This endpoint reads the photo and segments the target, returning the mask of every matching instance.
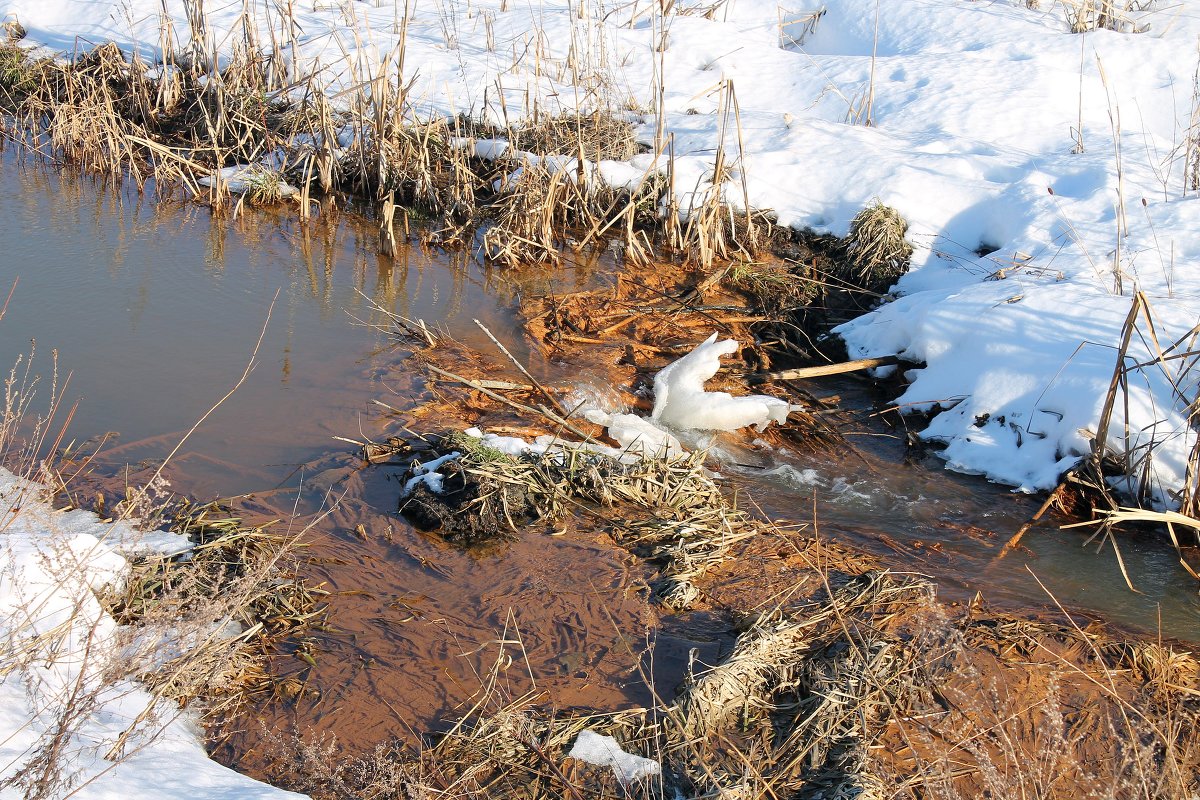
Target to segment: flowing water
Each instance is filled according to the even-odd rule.
[[[357,470],[352,445],[332,438],[365,439],[391,433],[373,400],[401,407],[421,390],[394,344],[376,328],[371,303],[439,326],[485,352],[491,346],[471,320],[479,318],[524,357],[511,308],[530,280],[491,272],[469,257],[413,248],[394,261],[378,257],[374,227],[349,211],[328,210],[306,227],[288,209],[215,219],[204,207],[156,200],[100,181],[20,165],[0,157],[0,283],[17,285],[0,327],[0,364],[33,350],[45,393],[55,367],[66,398],[80,400],[67,439],[109,436],[102,451],[109,466],[163,458],[240,378],[265,327],[249,377],[202,424],[174,457],[169,475],[176,490],[202,498],[241,495],[244,507],[268,514],[320,505],[330,489],[341,503],[312,530],[311,576],[330,590],[336,630],[320,640],[315,669],[298,661],[283,666],[305,682],[305,692],[268,724],[336,734],[347,747],[363,748],[455,715],[478,689],[501,648],[519,655],[522,673],[498,672],[513,694],[536,688],[560,704],[612,708],[651,700],[649,685],[669,692],[693,656],[710,661],[730,640],[728,621],[702,614],[663,616],[644,601],[647,569],[600,534],[581,531],[554,538],[537,529],[511,544],[469,553],[413,531],[396,514],[395,470]],[[1058,530],[1053,518],[1026,534],[1026,548],[993,565],[997,549],[1037,509],[1038,501],[941,468],[935,458],[907,464],[902,441],[867,413],[872,402],[858,382],[847,380],[823,385],[863,411],[855,452],[803,456],[785,453],[756,465],[728,465],[725,477],[773,514],[818,524],[819,534],[874,553],[891,567],[932,575],[952,600],[982,592],[995,606],[1038,609],[1057,601],[1120,626],[1200,641],[1197,589],[1163,541],[1122,539],[1122,553],[1140,595],[1127,590],[1111,551],[1084,550],[1080,533]],[[593,265],[577,263],[551,277],[559,289],[589,283]],[[552,378],[570,366],[536,365]]]

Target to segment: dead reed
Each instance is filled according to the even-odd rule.
[[[908,269],[913,248],[905,239],[908,224],[895,209],[876,201],[859,212],[852,221],[845,244],[851,273],[842,277],[870,292],[886,292]]]
[[[169,45],[179,38],[164,20],[164,61],[153,66],[107,43],[68,61],[31,60],[19,44],[0,44],[0,101],[9,112],[8,133],[35,153],[88,170],[145,183],[153,177],[160,192],[180,188],[196,199],[223,208],[231,185],[217,171],[241,164],[256,178],[242,183],[250,205],[294,200],[303,219],[311,215],[311,200],[321,193],[348,193],[393,206],[380,230],[391,227],[397,205],[432,221],[423,235],[445,246],[467,246],[481,233],[482,255],[506,266],[557,263],[564,248],[587,248],[617,238],[630,263],[646,263],[651,249],[710,268],[718,260],[753,256],[768,218],[763,214],[732,210],[727,198],[736,161],[724,153],[742,148],[739,115],[732,85],[722,86],[722,139],[710,177],[687,210],[674,203],[673,154],[665,154],[634,188],[609,187],[594,171],[601,160],[626,160],[645,148],[637,142],[628,112],[599,96],[587,111],[555,115],[538,112],[499,128],[475,118],[428,117],[409,100],[412,79],[406,75],[404,40],[375,60],[347,58],[350,89],[339,91],[336,105],[327,95],[325,73],[297,74],[280,60],[248,18],[231,54],[219,58],[209,37],[202,3],[193,3],[187,52],[178,52]],[[395,235],[383,232],[381,248],[395,250]],[[280,190],[284,181],[299,188],[295,193]]]
[[[437,530],[448,539],[467,544],[517,534],[536,520],[552,522],[570,513],[584,514],[600,522],[618,542],[662,566],[655,593],[669,608],[689,608],[701,594],[693,581],[728,557],[735,544],[759,532],[753,518],[729,503],[704,467],[706,453],[695,452],[674,456],[626,458],[596,450],[592,445],[558,441],[543,451],[512,456],[493,449],[466,435],[450,434],[438,448],[438,452],[461,454],[439,468],[444,476],[440,492],[419,483],[401,503],[400,511],[421,528]]]
[[[1141,17],[1135,17],[1135,13],[1144,16],[1146,12],[1153,9],[1156,0],[1066,0],[1062,0],[1063,11],[1070,31],[1074,33],[1085,33],[1098,30],[1106,30],[1130,33],[1142,33],[1149,29],[1149,24],[1140,21]]]
[[[1127,583],[1133,589],[1113,530],[1121,524],[1152,524],[1164,530],[1175,548],[1184,569],[1194,577],[1200,577],[1185,557],[1184,547],[1200,543],[1200,431],[1200,401],[1196,394],[1195,370],[1200,354],[1196,347],[1200,332],[1197,325],[1173,341],[1160,340],[1162,328],[1147,297],[1138,291],[1123,324],[1110,381],[1095,432],[1089,432],[1091,451],[1065,480],[1085,492],[1092,504],[1096,520],[1065,526],[1096,528],[1090,539],[1110,544]],[[1175,408],[1184,416],[1181,426],[1162,420],[1139,429],[1129,418],[1135,392],[1156,384],[1168,390]],[[1169,491],[1160,472],[1163,447],[1176,445],[1181,441],[1191,443],[1179,492]],[[1178,502],[1179,512],[1161,510],[1165,504]],[[1192,533],[1182,536],[1179,528]]]
[[[298,647],[308,631],[324,623],[323,591],[309,585],[292,570],[296,544],[294,537],[271,532],[268,526],[247,526],[228,508],[215,503],[201,504],[184,503],[168,513],[169,529],[193,543],[185,557],[147,559],[134,563],[131,575],[119,589],[103,598],[110,614],[136,636],[136,631],[166,625],[190,632],[196,642],[161,642],[162,652],[141,653],[141,679],[158,695],[185,705],[200,699],[209,713],[221,713],[252,695],[272,693],[273,679],[265,669],[265,660],[287,642],[288,649]]]

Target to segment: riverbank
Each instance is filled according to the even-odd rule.
[[[192,534],[141,530],[126,521],[103,521],[89,512],[55,510],[47,488],[0,469],[0,715],[0,796],[32,798],[193,797],[299,800],[300,796],[268,786],[211,761],[206,752],[202,713],[188,705],[202,704],[211,712],[242,693],[268,633],[265,610],[247,611],[261,598],[266,584],[287,590],[286,576],[260,560],[252,577],[247,555],[244,574],[219,576],[209,554],[219,554],[220,563],[234,564],[231,546],[228,537],[195,535],[204,522],[194,521]],[[189,562],[173,572],[168,565]]]
[[[350,186],[385,203],[379,229],[384,253],[404,234],[404,203],[435,217],[437,237],[504,263],[556,260],[563,244],[592,241],[598,231],[620,232],[627,259],[645,257],[647,211],[672,250],[702,264],[756,251],[755,221],[845,234],[854,215],[878,196],[908,221],[916,268],[894,289],[899,298],[840,331],[854,356],[899,356],[911,363],[902,408],[937,412],[923,437],[944,444],[947,465],[1029,490],[1052,490],[1067,469],[1098,453],[1121,465],[1127,490],[1159,508],[1191,504],[1190,336],[1197,293],[1188,269],[1196,204],[1188,166],[1194,161],[1193,45],[1200,21],[1191,2],[1118,11],[1080,0],[1039,9],[1023,3],[889,5],[847,0],[802,13],[763,3],[653,7],[454,5],[434,9],[376,8],[360,3],[310,9],[139,5],[104,19],[69,3],[31,4],[10,0],[0,8],[34,40],[74,53],[78,42],[110,40],[141,59],[131,67],[97,56],[87,69],[125,88],[110,104],[89,99],[59,125],[69,156],[88,165],[126,156],[156,165],[211,202],[222,203],[221,183],[253,189],[249,202],[281,194],[280,169],[300,191]],[[112,123],[86,111],[131,103],[129,122]],[[483,204],[492,221],[482,230],[466,225]]]

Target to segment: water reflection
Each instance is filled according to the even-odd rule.
[[[360,428],[370,400],[383,390],[374,380],[381,367],[397,358],[381,334],[353,322],[382,323],[374,305],[436,325],[460,326],[468,342],[485,341],[469,322],[477,316],[498,332],[513,328],[506,301],[496,299],[497,279],[467,256],[412,246],[395,261],[378,257],[374,227],[330,203],[309,223],[300,223],[290,209],[214,217],[208,209],[144,193],[97,178],[22,166],[5,155],[0,186],[0,282],[20,281],[9,315],[0,326],[0,363],[10,361],[35,337],[43,351],[56,347],[62,354],[61,369],[72,372],[72,391],[83,398],[74,426],[78,431],[120,430],[121,442],[140,458],[162,457],[168,441],[192,425],[233,383],[244,367],[278,290],[279,294],[252,377],[197,434],[186,450],[232,464],[272,486],[296,466],[330,449],[331,435],[353,436]],[[247,491],[239,480],[223,480],[210,469],[203,479],[181,489],[206,495]]]

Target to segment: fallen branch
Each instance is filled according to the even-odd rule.
[[[894,355],[876,358],[860,359],[836,364],[824,365],[757,374],[748,376],[749,382],[753,384],[779,380],[790,380],[831,375],[853,372],[879,367],[897,365],[900,359]]]

